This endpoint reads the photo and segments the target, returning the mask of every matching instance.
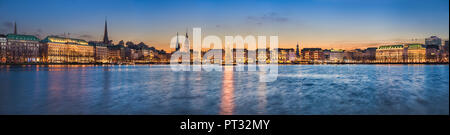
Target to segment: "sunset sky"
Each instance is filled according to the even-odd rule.
[[[130,41],[137,43],[142,42],[160,49],[169,50],[169,39],[177,33],[184,34],[189,28],[189,35],[192,35],[192,27],[201,27],[203,36],[214,35],[221,37],[223,41],[225,36],[248,35],[279,36],[280,47],[295,47],[297,40],[302,47],[340,48],[344,49],[362,48],[395,42],[422,42],[423,38],[435,35],[445,39],[449,38],[449,0],[302,0],[276,0],[226,0],[133,0],[0,0],[0,34],[13,33],[12,23],[16,20],[19,33],[37,35],[42,38],[48,35],[62,35],[70,32],[70,37],[88,40],[102,40],[105,16],[107,17],[110,37],[116,44],[119,40]],[[419,41],[411,41],[416,37]]]

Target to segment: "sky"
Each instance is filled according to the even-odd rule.
[[[169,44],[171,38],[178,32],[183,35],[188,31],[192,36],[192,27],[202,27],[202,36],[215,35],[224,40],[224,36],[246,36],[250,35],[259,36],[279,36],[279,47],[294,48],[298,41],[301,48],[313,47],[343,49],[348,49],[372,47],[382,44],[390,44],[400,42],[423,42],[424,38],[434,35],[448,40],[449,34],[449,0],[443,0],[127,0],[0,0],[0,34],[13,33],[13,21],[17,23],[19,34],[27,34],[36,35],[41,39],[49,35],[68,35],[73,38],[79,38],[87,40],[101,41],[103,36],[105,18],[108,22],[109,38],[116,43],[121,40],[132,41],[136,43],[143,42],[156,48],[170,51]]]

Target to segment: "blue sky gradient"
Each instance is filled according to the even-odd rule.
[[[445,39],[449,38],[449,0],[304,0],[300,1],[296,0],[206,0],[0,0],[0,33],[9,33],[13,31],[11,26],[13,21],[17,21],[19,33],[39,35],[43,38],[48,35],[61,35],[65,33],[71,33],[71,37],[89,40],[102,40],[105,16],[108,21],[110,39],[116,42],[120,40],[138,42],[142,41],[158,48],[168,49],[170,39],[176,32],[185,33],[187,28],[198,27],[202,28],[203,35],[215,35],[222,37],[228,35],[263,35],[267,36],[278,35],[281,47],[294,47],[297,41],[304,47],[343,48],[363,48],[381,43],[385,43],[409,40],[416,38],[420,40],[431,35],[436,35]]]

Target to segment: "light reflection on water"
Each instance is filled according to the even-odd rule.
[[[222,114],[226,115],[233,114],[449,114],[449,65],[279,65],[278,81],[265,83],[258,81],[260,72],[245,72],[233,71],[231,66],[225,66],[223,71],[201,72],[172,72],[169,65],[144,65],[106,66],[84,65],[34,65],[12,66],[0,66],[0,114]]]
[[[227,66],[224,67],[223,78],[222,92],[221,101],[221,110],[220,114],[229,115],[233,114],[234,104],[234,94],[233,75],[233,67]]]

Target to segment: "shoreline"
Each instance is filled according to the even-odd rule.
[[[429,62],[427,63],[278,63],[278,65],[449,65],[449,62]],[[101,66],[106,65],[168,65],[171,63],[167,62],[162,62],[154,63],[156,62],[152,62],[150,63],[142,63],[124,64],[104,63],[24,63],[6,64],[2,63],[0,66],[13,66],[32,65],[97,65]],[[236,64],[234,64],[230,66],[236,66]],[[227,65],[223,65],[222,63],[222,66],[229,66]],[[195,65],[191,63],[190,65]],[[247,65],[249,64],[245,64],[243,65]]]

